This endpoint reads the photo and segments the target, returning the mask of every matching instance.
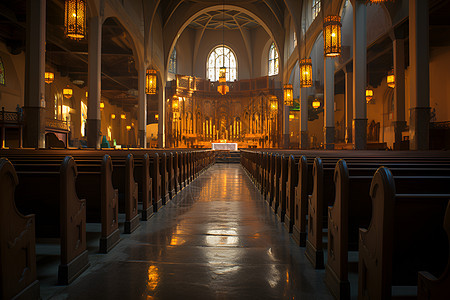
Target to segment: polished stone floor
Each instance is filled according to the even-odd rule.
[[[132,234],[127,236],[123,235],[120,244],[107,255],[95,253],[90,254],[90,268],[68,287],[41,286],[42,298],[67,299],[332,299],[323,282],[324,271],[314,271],[304,255],[304,249],[297,247],[283,226],[279,223],[239,164],[215,164],[181,192],[147,222],[141,222],[141,226]]]

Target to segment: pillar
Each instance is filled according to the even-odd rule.
[[[395,79],[394,98],[394,119],[393,126],[394,124],[395,143],[394,145],[396,149],[400,150],[400,143],[402,140],[402,131],[406,128],[405,109],[405,74],[404,39],[395,39],[393,42],[393,50],[394,72]]]
[[[145,91],[146,85],[146,69],[145,64],[140,64],[138,72],[138,142],[141,148],[147,148],[146,132],[147,118],[147,95]]]
[[[353,109],[353,69],[351,65],[344,68],[345,72],[345,143],[353,143],[352,136],[352,131]]]
[[[304,150],[309,148],[308,124],[308,94],[305,89],[300,88],[300,93],[299,97],[300,103],[300,115],[299,126],[300,124],[299,133],[299,148]]]
[[[160,148],[164,148],[165,146],[165,128],[166,116],[166,112],[165,107],[166,109],[165,94],[165,89],[164,87],[160,87],[158,94],[158,111],[159,115],[158,124],[158,147]]]
[[[410,114],[410,150],[425,150],[429,149],[429,121],[430,117],[429,80],[429,7],[428,0],[409,0],[409,37],[410,59],[410,101],[411,105]]]
[[[284,105],[284,115],[283,122],[284,120],[283,127],[283,148],[285,149],[289,149],[290,141],[289,122],[290,107],[286,105]]]
[[[89,37],[88,44],[88,102],[87,131],[87,143],[89,148],[94,148],[99,149],[101,141],[101,123],[100,110],[101,88],[101,52],[102,30],[102,16],[95,16],[88,19],[89,24],[88,29],[89,29],[88,36]]]
[[[334,112],[334,73],[335,69],[334,64],[334,59],[325,57],[324,60],[324,72],[325,76],[324,87],[324,124],[324,148],[330,150],[334,149],[335,135]]]
[[[366,149],[367,143],[367,106],[365,97],[367,64],[367,52],[366,21],[366,6],[365,1],[356,0],[353,11],[353,120],[352,127],[353,148],[359,150]]]
[[[45,147],[45,61],[46,22],[46,0],[27,0],[27,17],[26,40],[26,73],[25,88],[24,111],[25,116],[24,139],[24,147],[41,148]]]

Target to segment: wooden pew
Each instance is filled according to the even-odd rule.
[[[69,284],[88,268],[89,264],[86,243],[86,200],[79,200],[75,185],[78,174],[77,167],[72,157],[68,156],[57,163],[42,161],[42,164],[29,164],[17,163],[15,166],[19,181],[15,194],[16,204],[18,210],[26,214],[32,213],[36,214],[36,236],[44,238],[59,238],[61,247],[60,262],[58,273],[58,283],[63,284]]]
[[[15,204],[15,191],[18,184],[18,177],[11,162],[5,158],[1,158],[0,161],[0,263],[0,299],[40,299],[40,290],[36,272],[35,235],[35,214],[24,216],[18,210]]]
[[[425,270],[435,274],[443,274],[449,258],[448,249],[448,241],[442,224],[448,208],[450,180],[450,176],[437,176],[427,179],[419,176],[403,177],[402,180],[410,180],[408,194],[401,194],[397,192],[396,187],[398,178],[393,177],[389,169],[382,167],[377,170],[373,178],[370,189],[370,196],[372,200],[372,216],[368,229],[363,228],[359,230],[358,299],[389,299],[400,292],[395,286],[409,287],[413,286],[412,292],[409,296],[416,298],[414,286],[418,284],[418,271]]]
[[[286,209],[286,192],[288,180],[288,159],[285,155],[281,155],[279,159],[279,166],[280,170],[279,177],[278,199],[279,205],[278,203],[277,215],[278,219],[281,223],[285,221]]]
[[[307,220],[306,218],[308,210],[308,197],[311,192],[312,194],[312,168],[308,164],[306,156],[302,156],[299,161],[298,167],[297,178],[297,185],[294,189],[294,200],[292,200],[292,195],[290,202],[293,210],[289,210],[290,217],[293,217],[293,225],[292,236],[294,240],[299,246],[304,247],[306,246],[307,233],[306,232]]]

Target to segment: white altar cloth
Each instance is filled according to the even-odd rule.
[[[212,150],[225,150],[236,151],[238,150],[238,146],[237,143],[212,143]]]

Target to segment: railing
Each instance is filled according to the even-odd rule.
[[[4,123],[8,123],[17,124],[22,123],[23,119],[23,116],[21,112],[9,112],[4,110],[4,107],[2,107],[2,109],[0,113],[0,122]]]
[[[49,128],[63,130],[69,130],[69,123],[66,121],[64,121],[56,119],[47,118],[46,121],[46,128]]]

